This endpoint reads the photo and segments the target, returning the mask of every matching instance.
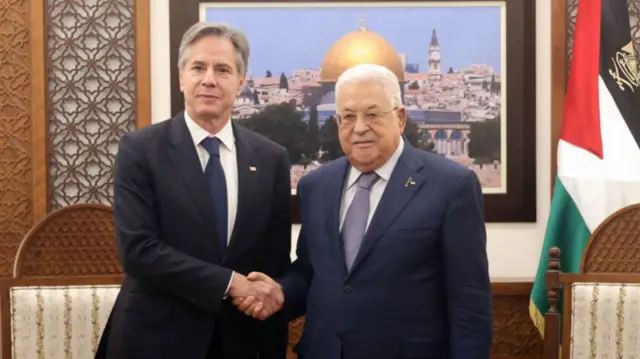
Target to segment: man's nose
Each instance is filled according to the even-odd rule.
[[[359,116],[355,122],[353,131],[356,133],[362,133],[366,132],[369,128],[369,127],[362,118],[362,117]]]
[[[212,87],[216,87],[217,85],[217,80],[215,72],[213,69],[208,69],[205,73],[201,83],[203,86]]]

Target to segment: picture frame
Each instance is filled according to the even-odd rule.
[[[179,88],[179,75],[177,65],[179,44],[184,33],[191,25],[201,20],[206,7],[219,6],[235,8],[268,7],[272,9],[277,6],[290,7],[334,7],[338,9],[348,6],[370,8],[385,6],[394,7],[464,7],[499,6],[502,10],[501,25],[502,57],[500,79],[507,79],[500,82],[501,89],[500,94],[502,100],[500,110],[502,115],[501,140],[500,145],[502,165],[498,167],[501,178],[501,189],[483,188],[486,222],[536,222],[536,106],[535,71],[536,67],[535,54],[535,1],[523,0],[508,0],[486,1],[473,0],[407,1],[358,1],[352,2],[338,1],[236,1],[170,0],[171,96],[172,113],[177,114],[184,109],[184,100]],[[295,224],[300,222],[297,195],[292,191],[292,217]],[[490,168],[488,163],[482,168]]]

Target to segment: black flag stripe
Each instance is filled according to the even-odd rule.
[[[602,0],[601,34],[600,41],[600,64],[599,68],[600,76],[606,85],[639,148],[640,146],[640,88],[637,81],[637,65],[632,68],[628,65],[632,56],[638,64],[638,58],[633,49],[632,42],[628,7],[626,0]],[[631,51],[630,55],[627,51]]]

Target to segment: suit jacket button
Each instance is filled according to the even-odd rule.
[[[345,285],[343,289],[344,289],[344,291],[348,293],[352,291],[352,287],[349,285]]]

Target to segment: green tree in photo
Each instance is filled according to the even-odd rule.
[[[344,156],[344,153],[340,145],[338,134],[338,126],[334,116],[331,116],[326,119],[320,131],[320,145],[324,153],[324,154],[321,160],[328,161]]]
[[[469,157],[474,158],[476,164],[485,164],[501,160],[501,130],[500,117],[497,118],[480,122],[474,122],[470,124],[469,143]]]
[[[318,113],[317,106],[313,105],[314,106],[310,106],[309,121],[307,125],[307,139],[305,152],[306,156],[310,159],[317,159],[317,154],[320,148],[320,133]]]
[[[288,103],[267,105],[262,112],[256,113],[245,119],[239,121],[239,123],[250,129],[267,137],[279,144],[287,148],[291,163],[298,163],[305,151],[305,143],[307,139],[307,125],[304,120],[304,113],[296,110]]]
[[[283,73],[281,73],[279,87],[280,89],[284,89],[288,90],[288,80],[286,76],[283,71]]]

